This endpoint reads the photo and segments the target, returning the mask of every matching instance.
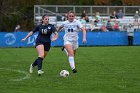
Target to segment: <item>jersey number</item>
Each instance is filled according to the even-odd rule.
[[[47,34],[47,29],[42,29],[42,34]]]
[[[73,32],[73,29],[68,29],[68,32]]]

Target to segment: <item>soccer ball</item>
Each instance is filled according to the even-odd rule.
[[[60,76],[63,77],[68,77],[69,75],[69,71],[65,70],[63,70],[60,72]]]

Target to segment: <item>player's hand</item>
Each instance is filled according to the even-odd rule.
[[[52,42],[56,41],[58,39],[54,37],[53,39],[52,37]]]
[[[83,42],[85,44],[87,42],[85,38],[84,37]]]
[[[58,37],[58,33],[56,32],[55,31],[53,38],[52,37],[52,42],[56,41]]]
[[[23,42],[27,39],[23,38],[25,39],[22,39],[22,43]]]

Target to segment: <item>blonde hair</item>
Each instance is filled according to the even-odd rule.
[[[69,16],[70,13],[74,14],[74,17],[76,15],[74,11],[70,10],[68,13]]]

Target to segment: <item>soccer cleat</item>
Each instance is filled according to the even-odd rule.
[[[77,73],[77,70],[75,69],[72,70],[73,73]]]
[[[64,45],[61,49],[61,51],[64,51]]]
[[[38,70],[38,74],[40,77],[42,73],[43,75],[44,71],[40,70]]]
[[[33,73],[33,67],[31,63],[29,71],[31,73]]]

